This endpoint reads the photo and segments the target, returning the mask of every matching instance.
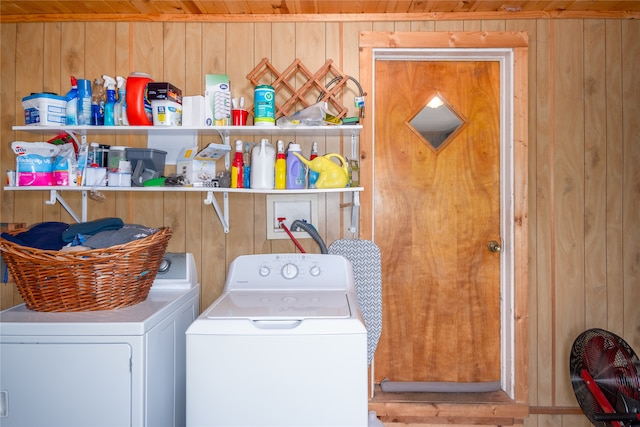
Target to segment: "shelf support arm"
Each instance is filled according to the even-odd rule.
[[[207,192],[207,197],[204,201],[204,205],[212,205],[223,227],[224,233],[229,233],[228,193],[224,192],[222,193],[223,197],[223,209],[221,210],[217,200],[215,197],[214,192]]]
[[[50,205],[54,205],[58,202],[62,206],[77,223],[86,222],[86,204],[83,193],[83,206],[82,221],[69,205],[63,198],[58,191],[54,190],[50,190],[50,195],[49,200],[45,200],[45,204]]]
[[[355,234],[358,230],[359,218],[359,209],[360,207],[359,192],[357,191],[353,193],[353,204],[351,214],[351,228],[348,230]]]

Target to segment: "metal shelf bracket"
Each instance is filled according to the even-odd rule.
[[[217,200],[215,197],[214,192],[207,192],[207,198],[203,200],[205,205],[212,205],[223,227],[224,233],[229,233],[229,220],[228,197],[228,192],[222,192],[223,200],[223,209],[221,210]]]

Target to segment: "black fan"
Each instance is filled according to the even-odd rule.
[[[589,329],[578,336],[573,344],[570,357],[570,370],[572,385],[578,402],[584,413],[593,425],[600,427],[620,427],[640,425],[640,361],[629,345],[620,337],[610,332],[600,329]]]

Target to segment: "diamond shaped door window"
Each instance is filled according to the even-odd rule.
[[[441,96],[435,95],[409,122],[414,132],[422,137],[430,147],[437,151],[452,139],[452,137],[462,126],[464,122],[448,104],[444,102]]]

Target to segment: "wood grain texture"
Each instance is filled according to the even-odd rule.
[[[500,377],[500,323],[499,258],[485,247],[490,240],[500,240],[499,148],[499,64],[495,62],[378,61],[376,68],[376,117],[382,117],[376,123],[375,160],[375,239],[381,248],[383,269],[383,332],[376,362],[377,379],[389,378],[394,381],[497,381]],[[413,132],[407,122],[437,93],[443,97],[464,121],[464,126],[436,151]]]
[[[14,169],[15,157],[8,147],[13,140],[39,141],[44,135],[13,131],[10,126],[23,123],[22,96],[45,90],[67,91],[69,75],[88,76],[89,66],[87,22],[108,21],[115,26],[99,44],[116,61],[97,72],[126,75],[134,71],[149,71],[159,78],[165,74],[164,46],[185,46],[184,93],[202,94],[205,73],[247,73],[251,70],[231,70],[227,63],[226,53],[249,57],[241,62],[255,64],[265,56],[280,67],[290,64],[299,52],[303,61],[342,57],[342,70],[365,82],[371,57],[361,56],[357,41],[362,31],[401,31],[416,32],[482,30],[505,19],[505,31],[527,31],[529,35],[529,240],[529,375],[529,401],[552,414],[555,407],[578,407],[570,395],[564,369],[569,336],[596,319],[606,319],[606,327],[626,338],[635,350],[640,352],[638,276],[638,169],[638,85],[640,20],[627,20],[628,15],[615,19],[606,13],[593,15],[594,23],[580,18],[575,22],[544,19],[539,15],[491,16],[486,25],[481,15],[395,16],[347,16],[339,27],[337,21],[318,15],[313,22],[326,24],[323,50],[295,48],[300,39],[296,29],[305,26],[303,17],[286,20],[238,17],[255,28],[245,50],[233,50],[227,35],[236,23],[186,19],[184,36],[171,27],[150,30],[162,16],[153,17],[147,22],[133,22],[123,15],[110,20],[98,15],[63,22],[53,19],[47,28],[35,15],[28,23],[6,23],[4,11],[0,15],[0,170]],[[171,247],[195,253],[205,308],[219,293],[226,275],[228,247],[238,245],[257,252],[295,251],[291,243],[266,241],[261,225],[255,225],[247,247],[240,229],[225,235],[211,207],[203,205],[200,193],[185,195],[184,237],[170,242]],[[594,205],[595,201],[606,200],[606,301],[589,303],[590,312],[573,307],[587,302],[587,282],[591,283],[590,302],[600,290],[592,277],[587,277],[586,268],[594,268],[601,275],[602,264],[588,265],[590,257],[586,241],[597,241],[591,231],[572,223],[567,225],[580,236],[567,236],[567,242],[583,241],[583,254],[575,259],[566,243],[552,237],[561,220],[567,222]],[[30,224],[53,218],[72,221],[66,212],[58,206],[44,205],[49,194],[0,190],[0,218],[2,222],[24,221]],[[111,213],[133,221],[175,224],[183,220],[171,195],[157,196],[148,203],[139,194],[108,194],[116,202]],[[564,177],[581,181],[585,199],[574,206],[567,202],[576,195],[565,196],[563,211],[551,209],[563,182],[558,181],[566,162],[555,161],[554,144],[566,144],[562,158],[570,157]],[[588,426],[583,417],[573,414],[530,415],[524,424],[530,427],[555,426]],[[561,93],[568,89],[575,99],[570,105],[555,94],[557,68],[566,63],[577,65],[576,56],[582,57],[583,75],[572,75],[561,82]],[[587,101],[584,75],[602,76],[598,63],[605,71],[605,107],[595,105],[595,99]],[[606,195],[597,183],[586,184],[585,175],[604,172],[585,161],[591,153],[600,153],[606,145]],[[373,197],[369,187],[361,196],[361,237],[371,234],[371,209]],[[12,284],[2,284],[0,307],[7,308],[21,301]],[[362,175],[373,176],[372,150],[364,144],[361,154]],[[145,147],[147,138],[118,136],[117,144]],[[559,269],[577,292],[555,291],[553,286],[564,286],[556,277]],[[581,279],[569,274],[569,264],[576,260],[584,265]],[[152,45],[156,48],[151,64],[142,62],[140,51]],[[99,217],[102,204],[89,200],[89,216]],[[332,228],[334,223],[323,218],[328,240],[341,232]],[[595,138],[589,129],[600,128],[604,117],[607,127],[603,138]],[[365,119],[361,142],[371,137],[371,120]],[[573,133],[563,130],[557,112],[570,121]],[[262,201],[255,197],[251,209],[259,214]],[[76,212],[80,211],[80,198],[68,200]],[[568,260],[556,251],[559,244],[572,256]],[[603,50],[606,62],[587,49]],[[602,227],[602,207],[598,207],[596,222]],[[220,141],[215,138],[201,138],[200,145]],[[585,32],[592,27],[603,40]],[[595,81],[593,86],[600,94],[602,81]],[[562,50],[553,61],[551,55],[562,45]],[[574,111],[583,116],[584,120],[574,119]],[[258,215],[252,216],[253,223],[262,221]],[[329,141],[327,147],[345,143]],[[558,32],[567,41],[557,42]],[[372,100],[369,86],[367,101]],[[604,21],[605,32],[598,27]]]

